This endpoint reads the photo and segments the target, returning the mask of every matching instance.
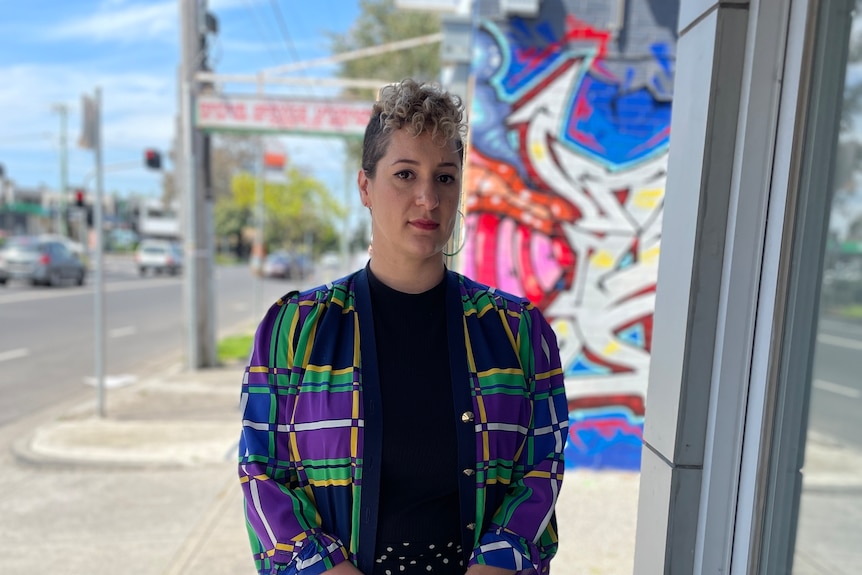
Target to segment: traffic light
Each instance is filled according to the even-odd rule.
[[[84,206],[84,191],[79,189],[75,191],[75,205],[79,208],[85,207]]]
[[[159,151],[152,149],[146,149],[145,152],[145,165],[149,168],[159,170],[157,169],[161,169],[161,154]]]

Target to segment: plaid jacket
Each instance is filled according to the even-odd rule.
[[[364,269],[338,281],[276,301],[260,323],[242,385],[241,404],[243,426],[239,449],[239,471],[250,538],[259,573],[298,573],[316,575],[348,559],[367,575],[371,574],[377,523],[382,445],[381,405],[368,280]],[[563,453],[568,423],[563,377],[555,335],[541,314],[530,302],[492,289],[447,270],[446,314],[458,442],[459,484],[462,543],[468,564],[479,563],[530,573],[547,573],[558,543],[554,510],[564,473]]]

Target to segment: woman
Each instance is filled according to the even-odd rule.
[[[242,388],[243,431],[240,446],[240,472],[252,545],[259,573],[366,575],[546,573],[557,544],[554,508],[562,480],[567,411],[556,337],[539,311],[527,301],[478,284],[445,268],[444,250],[457,220],[464,155],[461,101],[434,86],[407,80],[383,89],[366,130],[358,187],[372,220],[372,255],[365,269],[306,292],[289,294],[274,304],[260,324]]]

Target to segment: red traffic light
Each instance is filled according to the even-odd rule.
[[[78,207],[83,207],[84,205],[84,194],[83,190],[80,190],[80,189],[75,191],[75,205]]]
[[[146,149],[145,152],[145,164],[148,168],[155,169],[161,169],[161,154],[159,151],[152,149]]]

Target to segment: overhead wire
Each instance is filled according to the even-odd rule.
[[[276,20],[283,39],[291,56],[294,61],[299,61],[293,42],[287,27],[286,21],[280,8],[277,0],[270,0],[270,3],[276,16]]]
[[[297,63],[300,61],[290,34],[288,29],[287,22],[284,16],[277,0],[270,0],[270,4],[274,12],[279,29],[288,51],[293,61]],[[305,70],[300,70],[300,74],[304,77],[308,77]],[[316,96],[314,87],[311,87],[311,92]]]
[[[268,37],[269,36],[259,18],[258,14],[250,0],[244,0],[244,4],[248,11],[252,13],[252,17],[260,35],[264,42],[264,44],[273,60],[277,62],[284,60],[278,55],[277,55]]]

